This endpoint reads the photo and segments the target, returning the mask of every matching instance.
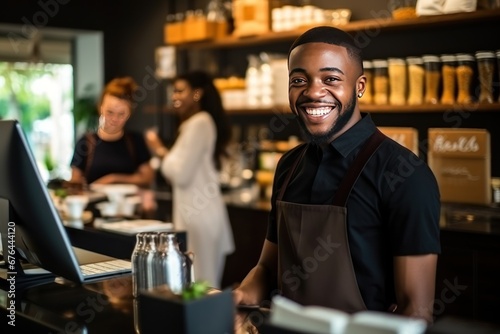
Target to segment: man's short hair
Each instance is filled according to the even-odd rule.
[[[292,51],[292,50],[298,46],[309,43],[324,43],[336,45],[346,48],[349,56],[363,69],[362,56],[362,49],[357,46],[353,37],[343,30],[329,26],[320,26],[309,29],[296,39],[289,50],[288,56]]]

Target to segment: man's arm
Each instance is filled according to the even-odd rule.
[[[417,317],[425,319],[429,324],[433,322],[433,307],[435,295],[435,286],[437,259],[439,257],[435,254],[424,254],[426,255],[402,256],[394,257],[394,269],[395,289],[398,308],[396,312],[403,315],[411,317]]]
[[[277,274],[278,253],[278,249],[277,245],[267,240],[265,240],[260,258],[257,264],[247,275],[243,280],[238,288],[233,291],[233,295],[235,303],[236,304],[256,305],[270,297],[270,289],[275,286]]]

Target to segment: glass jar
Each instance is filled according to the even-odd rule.
[[[496,53],[497,63],[497,67],[499,82],[500,80],[500,50],[497,50]],[[500,101],[500,94],[499,92],[498,101],[499,103]]]
[[[406,61],[401,58],[388,58],[388,64],[389,86],[390,92],[389,101],[391,105],[404,105],[406,102],[407,73],[406,66]]]
[[[424,63],[425,73],[425,95],[424,102],[428,104],[437,104],[439,101],[439,92],[441,77],[441,72],[440,70],[441,62],[439,57],[435,55],[424,55],[422,58]]]
[[[474,73],[475,59],[473,55],[469,54],[457,54],[456,57],[457,61],[457,65],[456,70],[458,91],[456,103],[461,104],[467,104],[472,103],[472,96],[471,91],[472,85],[472,81],[474,77]]]
[[[373,65],[372,61],[365,60],[363,62],[364,74],[366,78],[365,90],[363,94],[362,98],[359,99],[359,103],[364,104],[371,104],[373,101],[373,83],[374,77],[373,79],[374,73]]]
[[[493,74],[495,66],[495,53],[491,51],[476,51],[475,55],[477,63],[479,75],[480,90],[479,103],[493,103]]]
[[[420,57],[407,57],[406,60],[408,68],[408,90],[409,88],[407,104],[412,105],[420,105],[423,103],[424,93],[424,83],[425,73],[423,65],[423,59]]]
[[[402,19],[415,18],[417,17],[416,10],[416,6],[417,0],[388,0],[388,7],[392,14],[393,19]]]
[[[388,104],[388,92],[389,88],[388,73],[388,64],[387,60],[380,59],[372,60],[373,66],[374,75],[373,84],[374,82],[373,89],[373,95],[374,93],[373,100],[374,104],[379,105],[384,105]]]
[[[455,55],[451,55],[447,54],[440,57],[442,66],[441,65],[442,81],[442,93],[440,102],[443,104],[455,104],[456,76],[456,59]]]

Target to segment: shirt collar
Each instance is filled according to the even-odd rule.
[[[331,142],[330,146],[340,153],[344,158],[348,156],[355,148],[359,146],[367,140],[376,130],[376,126],[372,120],[370,115],[366,113],[361,113],[362,119],[340,136]]]

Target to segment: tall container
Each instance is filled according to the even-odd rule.
[[[456,70],[458,91],[457,96],[457,103],[462,104],[469,104],[473,102],[472,93],[471,91],[472,87],[472,82],[474,77],[475,59],[473,55],[469,54],[456,54],[457,66]]]
[[[423,104],[424,96],[424,87],[425,71],[423,65],[423,61],[421,57],[407,57],[406,61],[408,65],[408,94],[407,105],[419,105]]]
[[[443,55],[440,57],[442,64],[441,68],[442,74],[442,92],[440,102],[443,104],[455,104],[456,80],[456,59],[455,55]]]
[[[178,294],[182,293],[183,289],[187,287],[190,283],[192,278],[191,265],[187,261],[186,255],[181,252],[175,235],[174,233],[163,232],[159,234],[159,244],[158,248],[159,258],[157,267],[158,273],[158,280],[160,284],[166,284],[174,294]]]
[[[497,50],[496,53],[497,65],[498,77],[499,82],[500,80],[500,50]],[[498,100],[500,103],[500,92],[498,96]],[[499,0],[498,2],[500,2]],[[499,5],[500,7],[500,4]]]
[[[146,251],[145,250],[146,236],[146,232],[141,232],[136,235],[136,243],[132,255],[131,254],[132,274],[133,296],[137,298],[139,291],[145,287],[145,272],[144,264]]]
[[[398,106],[405,105],[406,101],[407,83],[407,72],[406,63],[404,59],[400,58],[389,58],[388,61],[389,88],[390,89],[389,104]]]
[[[157,268],[158,254],[157,250],[158,240],[158,234],[153,232],[147,233],[144,241],[145,243],[144,249],[145,251],[144,259],[140,267],[144,272],[144,289],[151,289],[158,286],[158,278]]]
[[[361,99],[360,97],[359,103],[364,104],[369,104],[373,103],[373,79],[374,81],[373,75],[374,77],[373,70],[373,65],[372,61],[366,60],[364,62],[363,60],[364,73],[366,80],[365,90],[363,95]]]
[[[495,67],[495,59],[496,61],[495,53],[491,51],[476,51],[475,55],[477,62],[479,78],[480,88],[479,103],[493,103],[493,75]]]
[[[373,84],[374,82],[373,91],[374,94],[373,99],[375,105],[384,105],[388,104],[389,100],[389,85],[388,68],[388,64],[387,60],[381,59],[376,59],[372,61],[373,63],[374,75]]]
[[[427,104],[435,104],[439,103],[439,92],[441,80],[441,72],[440,65],[441,67],[441,62],[439,57],[435,55],[423,55],[423,59],[425,71],[425,95],[424,102]]]

